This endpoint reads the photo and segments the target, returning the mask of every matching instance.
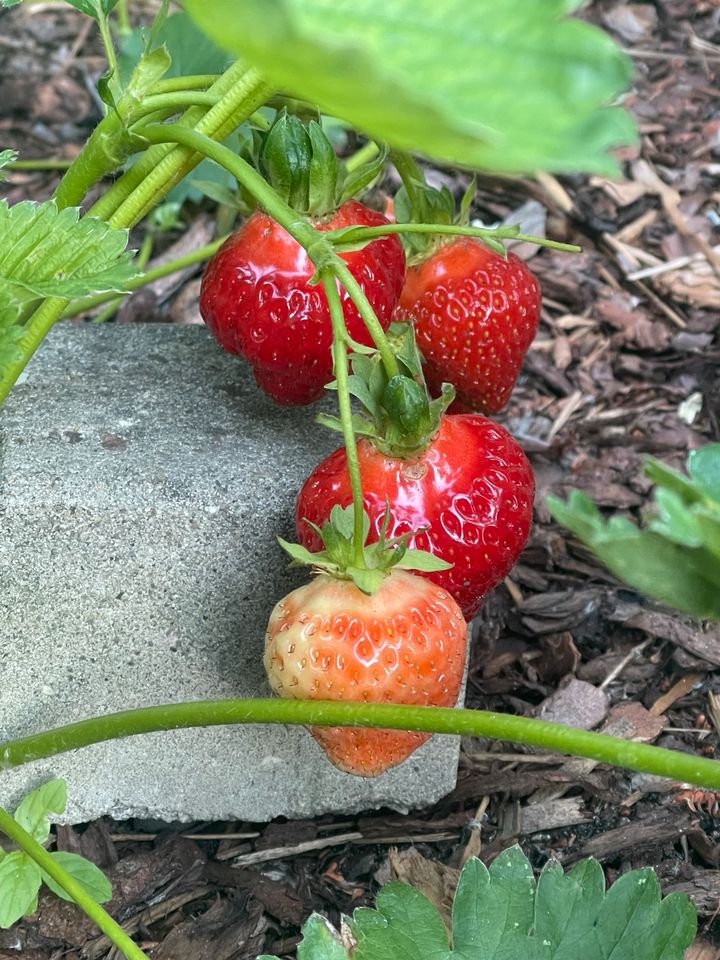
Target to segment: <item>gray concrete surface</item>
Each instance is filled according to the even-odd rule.
[[[245,365],[221,351],[203,328],[164,325],[81,327],[69,323],[51,333],[11,395],[0,419],[0,741],[90,716],[136,706],[205,698],[269,695],[261,665],[264,627],[274,602],[304,579],[302,571],[290,571],[274,535],[292,536],[292,506],[297,489],[314,464],[338,443],[336,436],[313,425],[313,410],[274,407],[256,388]],[[245,727],[159,733],[96,746],[0,774],[0,803],[13,805],[25,790],[55,775],[68,780],[70,802],[65,822],[79,822],[107,814],[119,819],[136,816],[167,820],[293,817],[387,805],[402,810],[431,803],[455,786],[458,738],[436,737],[400,767],[371,782],[345,775],[330,766],[309,734],[301,728]]]

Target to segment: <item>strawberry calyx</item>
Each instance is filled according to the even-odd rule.
[[[427,448],[439,429],[442,417],[455,398],[455,388],[449,383],[443,383],[439,397],[431,400],[425,384],[421,358],[415,342],[413,327],[407,323],[392,323],[387,333],[393,347],[399,370],[398,375],[390,376],[376,353],[359,352],[351,354],[351,373],[348,379],[349,393],[361,402],[365,415],[353,415],[353,428],[356,435],[369,438],[375,447],[389,457],[407,459],[415,457]],[[318,414],[317,422],[332,429],[342,431],[341,421],[335,415]],[[327,385],[327,389],[337,389],[337,381]]]
[[[387,149],[381,149],[375,157],[350,172],[337,157],[333,147],[318,121],[312,120],[306,123],[298,117],[283,110],[278,115],[269,130],[255,143],[256,164],[265,178],[280,197],[300,215],[320,219],[333,212],[347,200],[356,196],[381,173],[387,157]]]
[[[395,218],[398,224],[430,224],[442,226],[468,227],[470,223],[470,209],[476,189],[476,179],[472,179],[465,191],[457,209],[452,193],[445,185],[438,189],[427,184],[420,168],[412,156],[401,151],[392,151],[391,159],[402,179],[402,184],[394,199]],[[428,258],[440,247],[456,240],[456,236],[445,234],[426,232],[403,234],[403,242],[410,266]],[[490,236],[483,236],[482,242],[504,256],[506,252],[504,245]]]
[[[421,531],[410,531],[398,537],[387,539],[386,535],[391,517],[388,502],[377,541],[367,544],[370,527],[369,515],[363,510],[363,544],[361,558],[357,557],[354,540],[354,509],[352,505],[344,508],[336,504],[331,511],[329,519],[320,527],[310,521],[306,521],[320,537],[324,546],[323,550],[313,553],[299,544],[288,542],[278,536],[278,541],[292,559],[292,565],[310,566],[314,572],[326,574],[337,579],[350,580],[365,594],[374,594],[392,569],[431,572],[449,569],[452,565],[428,552],[408,547],[408,540]]]

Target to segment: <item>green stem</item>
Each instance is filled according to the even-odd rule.
[[[206,89],[216,83],[221,75],[215,74],[207,74],[203,75],[194,75],[173,77],[160,80],[155,86],[155,92],[159,94],[178,91]]]
[[[332,263],[332,268],[336,276],[340,281],[353,301],[368,330],[379,353],[389,379],[400,374],[400,370],[395,355],[382,327],[370,303],[360,285],[352,274],[342,258],[338,257]]]
[[[580,246],[528,235],[519,232],[517,225],[509,225],[497,227],[475,227],[446,224],[402,223],[390,223],[392,224],[367,227],[345,228],[337,233],[339,245],[346,242],[353,244],[374,239],[385,235],[409,233],[454,235],[498,239],[512,239],[541,245],[548,248],[571,252],[579,252],[583,249]],[[328,236],[333,237],[333,231],[328,231]]]
[[[51,159],[36,159],[20,160],[14,161],[6,165],[6,170],[65,170],[69,168],[73,162],[71,159]]]
[[[161,146],[162,156],[154,169],[146,170],[144,165],[141,181],[127,198],[122,201],[112,215],[106,217],[97,208],[92,210],[93,215],[105,218],[114,226],[133,226],[177,183],[200,162],[204,154],[183,143],[179,136],[165,138],[157,136],[154,142]],[[237,126],[251,115],[264,103],[271,92],[271,88],[256,71],[252,69],[244,72],[242,76],[197,123],[195,129],[183,125],[184,121],[169,125],[166,129],[195,133],[211,142],[225,139]],[[181,145],[167,148],[168,141]],[[210,93],[221,92],[211,88]],[[148,151],[148,157],[154,152]]]
[[[175,92],[168,92],[149,95],[143,99],[141,112],[133,116],[133,120],[138,120],[153,112],[163,110],[170,110],[175,113],[188,106],[201,106],[214,107],[218,102],[218,97],[207,91],[200,91],[184,90]]]
[[[338,403],[353,499],[353,549],[355,565],[361,568],[365,567],[364,550],[364,505],[359,460],[352,420],[352,412],[348,381],[348,359],[346,342],[347,334],[342,305],[338,291],[336,277],[331,269],[322,271],[321,276],[329,307],[332,325],[334,371],[337,383]]]
[[[91,214],[107,221],[136,191],[146,199],[146,181],[152,178],[152,186],[157,192],[157,203],[178,180],[178,176],[185,168],[187,157],[183,149],[169,143],[147,151],[118,179],[92,207]],[[204,113],[201,107],[190,107],[179,122],[189,125],[202,125],[202,132],[214,137],[220,133],[221,140],[233,130],[225,128],[226,114],[243,102],[243,97],[255,93],[255,85],[259,79],[256,73],[239,60],[211,84],[208,91],[221,98],[214,107]],[[159,82],[155,88],[158,93],[171,92],[172,79]],[[257,107],[253,106],[247,113],[252,113]],[[184,171],[189,172],[194,164]]]
[[[227,234],[204,246],[166,263],[157,266],[134,278],[128,282],[126,292],[131,292],[157,280],[204,261],[212,256],[227,238]],[[110,292],[87,297],[75,302],[63,312],[63,318],[73,317],[113,300],[120,302],[124,299],[124,294],[119,296]]]
[[[230,173],[249,191],[263,209],[299,243],[306,248],[315,246],[323,238],[312,226],[307,219],[299,215],[283,200],[257,170],[231,149],[211,139],[196,129],[191,129],[178,124],[152,124],[147,126],[139,126],[134,129],[135,134],[154,144],[173,142],[180,144],[212,160]]]
[[[128,7],[128,0],[118,0],[115,10],[118,21],[118,31],[122,37],[128,37],[132,32],[132,27],[129,16]]]
[[[53,196],[59,208],[79,205],[92,185],[123,163],[127,155],[122,122],[115,111],[110,111],[102,119],[92,132],[78,155],[69,166],[55,189]]]
[[[425,184],[425,179],[423,174],[412,155],[404,151],[392,150],[389,158],[400,176],[408,196],[410,203],[412,216],[416,216],[423,207],[421,193],[418,189],[418,184]]]
[[[0,807],[0,830],[5,834],[69,895],[77,905],[115,945],[128,960],[150,960],[147,956],[134,942],[117,922],[89,895],[81,884],[73,877],[6,811]]]
[[[108,64],[109,69],[112,75],[112,79],[117,83],[119,82],[119,69],[115,51],[114,42],[112,37],[108,18],[106,14],[100,13],[97,17],[98,24]]]
[[[720,789],[720,762],[701,757],[540,720],[476,710],[358,702],[287,700],[273,698],[206,701],[162,705],[104,715],[0,744],[0,769],[13,767],[96,743],[149,732],[194,727],[246,723],[373,727],[491,738],[534,746],[578,757],[583,757],[712,789]]]
[[[348,172],[352,172],[360,167],[367,162],[375,158],[379,152],[379,148],[376,142],[372,141],[368,141],[354,153],[344,161],[345,168]]]

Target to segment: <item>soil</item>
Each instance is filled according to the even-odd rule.
[[[641,471],[647,454],[681,467],[689,450],[720,436],[720,217],[718,213],[720,161],[720,6],[716,0],[657,0],[651,3],[607,2],[586,5],[583,14],[608,29],[632,56],[637,74],[628,102],[639,123],[640,143],[621,152],[624,180],[597,177],[479,178],[475,214],[486,222],[522,220],[531,231],[583,245],[579,256],[519,247],[541,279],[544,293],[542,324],[511,403],[501,417],[531,454],[538,485],[536,523],[528,547],[506,583],[489,596],[476,620],[467,705],[623,732],[626,736],[709,757],[716,756],[720,726],[720,626],[691,621],[650,602],[614,580],[589,553],[551,521],[543,498],[579,487],[604,507],[637,518],[647,506],[650,484]],[[569,761],[507,744],[467,739],[463,744],[457,788],[437,805],[405,815],[385,811],[293,822],[172,824],[104,821],[56,831],[57,848],[81,852],[106,869],[116,891],[110,909],[153,960],[253,960],[259,953],[293,956],[302,922],[315,909],[333,919],[373,900],[379,884],[392,877],[407,878],[446,901],[457,868],[472,853],[487,862],[518,841],[537,868],[551,856],[568,866],[587,854],[599,858],[610,881],[634,866],[653,864],[666,891],[686,890],[698,908],[700,936],[688,956],[696,960],[720,957],[720,795],[583,761]],[[72,158],[102,113],[95,84],[105,65],[91,21],[61,4],[0,9],[0,145],[19,150],[23,158]],[[73,906],[43,895],[36,915],[8,931],[0,931],[0,960],[96,960],[117,955]],[[197,309],[198,270],[129,297],[115,321],[201,322]],[[182,207],[183,227],[156,235],[153,255],[199,247],[215,231],[214,205],[207,201]],[[5,188],[10,200],[48,198],[58,173],[13,171]],[[461,195],[467,175],[447,169],[427,173]],[[142,243],[143,227],[133,234],[133,246]]]

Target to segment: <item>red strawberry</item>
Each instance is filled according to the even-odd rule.
[[[323,573],[284,598],[274,609],[268,625],[264,663],[272,689],[285,698],[343,700],[443,706],[455,706],[460,689],[466,652],[466,625],[458,606],[444,590],[404,570],[392,570],[372,595],[363,592],[350,580],[336,579]],[[375,776],[404,760],[430,736],[419,732],[342,727],[315,727],[310,730],[335,765],[346,772],[362,776]]]
[[[332,376],[332,333],[327,301],[321,285],[309,283],[315,271],[304,249],[268,215],[257,211],[225,243],[209,262],[203,275],[199,311],[220,344],[231,353],[239,353],[252,364],[257,384],[276,401],[283,404],[306,404],[318,399]],[[341,254],[367,296],[384,328],[389,325],[403,282],[405,261],[401,243],[396,235],[374,240],[359,250]],[[388,222],[385,217],[355,200],[345,202],[332,216],[314,224],[321,231],[358,224],[374,226]],[[366,327],[344,289],[340,290],[349,335],[362,344],[371,344]]]
[[[483,596],[506,576],[526,544],[531,524],[534,489],[533,472],[521,448],[504,428],[478,414],[442,416],[439,430],[424,451],[408,459],[393,458],[377,449],[369,440],[361,439],[358,445],[365,511],[369,514],[372,528],[379,532],[387,502],[391,517],[387,533],[390,538],[427,527],[408,541],[411,546],[427,551],[454,565],[450,569],[424,574],[454,597],[468,620],[478,611]],[[320,549],[319,536],[305,520],[320,525],[328,517],[334,504],[349,505],[352,500],[345,450],[340,448],[319,464],[304,483],[295,505],[298,540],[310,550]]]
[[[525,354],[534,338],[540,316],[541,294],[539,282],[523,261],[510,252],[505,258],[473,238],[461,237],[438,247],[425,260],[409,267],[395,318],[414,322],[417,342],[425,360],[425,376],[432,395],[438,395],[443,381],[455,385],[458,402],[471,409],[486,413],[496,412],[506,404],[516,380]]]

